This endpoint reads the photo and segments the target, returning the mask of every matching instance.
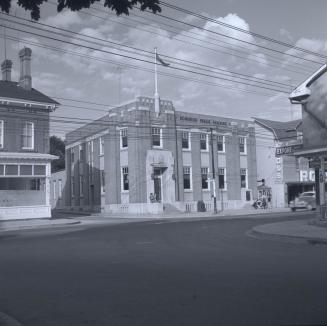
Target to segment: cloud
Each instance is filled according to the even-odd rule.
[[[79,25],[83,23],[82,19],[77,12],[69,11],[68,10],[48,17],[43,20],[43,23],[51,25],[62,28],[66,28],[70,27],[74,25]]]

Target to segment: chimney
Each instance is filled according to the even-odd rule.
[[[11,81],[11,76],[12,62],[13,61],[6,59],[2,62],[1,66],[2,76],[2,80],[5,81]]]
[[[20,63],[20,74],[19,85],[26,90],[31,90],[32,86],[31,69],[31,56],[32,50],[29,48],[24,47],[23,49],[19,51]]]

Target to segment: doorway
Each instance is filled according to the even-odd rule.
[[[154,193],[156,201],[157,202],[162,202],[162,169],[160,168],[154,168],[154,179],[153,177],[154,183]]]

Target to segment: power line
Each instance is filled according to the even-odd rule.
[[[52,51],[65,53],[101,62],[106,63],[110,63],[116,65],[121,65],[121,63],[117,61],[110,60],[96,57],[89,55],[84,54],[74,51],[70,51],[55,47],[42,44],[43,43],[37,43],[30,41],[28,41],[11,36],[7,36],[7,39],[14,40],[18,40],[23,43],[51,50]],[[256,91],[252,90],[248,90],[236,87],[227,86],[227,85],[210,82],[205,80],[201,80],[184,76],[166,73],[158,70],[158,74],[178,79],[190,81],[201,84],[228,89],[230,91],[234,91],[246,93],[250,93],[262,96],[270,96],[269,94],[263,93]],[[155,69],[146,68],[125,63],[124,62],[124,66],[130,68],[142,71],[153,73]]]
[[[153,54],[152,52],[137,48],[120,44],[119,43],[110,41],[95,37],[91,37],[85,34],[79,33],[65,29],[56,27],[51,25],[36,22],[36,24],[48,27],[65,32],[75,34],[73,35],[78,35],[89,38],[98,40],[102,42],[118,45],[118,46],[130,48],[136,51],[147,53],[142,55],[148,58],[153,58]],[[224,74],[225,73],[220,73],[221,75],[236,78],[244,79],[249,81],[248,77],[250,77],[252,82],[257,82],[256,79],[262,83],[263,82],[273,83],[294,88],[294,85],[289,85],[282,83],[252,76],[247,75],[218,68],[207,66],[209,68],[226,72],[236,75],[241,75],[239,76],[232,76]],[[198,64],[191,61],[181,60],[183,59],[176,58],[169,56],[165,56],[169,58],[177,60],[180,62],[185,62],[193,64],[196,64],[200,66],[204,66],[205,65]],[[78,38],[75,37],[75,39],[94,44],[99,45],[99,43]],[[37,29],[43,31],[42,29],[34,27],[35,26],[28,25],[14,21],[14,23],[18,23],[18,24]],[[58,33],[53,31],[46,30],[46,32],[50,32],[62,36],[69,37],[71,36],[62,35],[62,33]],[[139,55],[134,52],[131,52],[127,50],[122,50],[128,53]],[[21,20],[27,21],[29,20],[23,19],[25,18],[15,17]],[[178,64],[186,66],[184,65],[186,64],[180,63]],[[203,70],[207,71],[209,70],[201,69]],[[236,80],[231,82],[237,82]],[[195,69],[200,69],[199,67]],[[220,79],[224,79],[219,77]],[[193,68],[195,67],[190,67]],[[227,80],[230,81],[232,80]]]
[[[63,40],[49,36],[42,35],[34,32],[23,30],[8,26],[7,28],[29,34],[38,36],[44,38],[50,39],[56,41],[62,42],[68,44],[86,48],[92,50],[101,52],[134,60],[142,62],[147,63],[153,64],[153,62],[151,61],[139,58],[133,57],[129,55],[114,52],[102,49],[100,49],[85,45],[72,42],[71,41]],[[167,68],[184,72],[186,72],[202,76],[209,77],[226,81],[245,85],[278,92],[288,94],[289,92],[274,88],[264,87],[266,86],[255,85],[244,82],[232,80],[227,78],[210,75],[205,73],[197,72],[183,68],[177,67],[168,66]],[[14,22],[28,27],[34,27],[22,23]],[[68,36],[55,32],[52,33],[58,34],[62,36]],[[83,40],[81,41],[88,42],[90,41]],[[2,27],[5,25],[0,25]]]
[[[320,62],[304,58],[288,53],[275,49],[270,48],[262,45],[257,44],[247,41],[243,40],[214,31],[189,23],[185,22],[187,21],[182,21],[175,18],[156,13],[155,15],[182,24],[195,28],[214,34],[218,35],[244,43],[251,45],[274,52],[295,58],[309,62],[314,63],[318,65],[322,65],[322,62]],[[134,7],[138,9],[140,8],[136,7]],[[145,10],[145,12],[150,12]]]
[[[270,37],[257,33],[245,30],[236,26],[226,23],[217,20],[191,11],[190,10],[173,5],[164,1],[160,1],[161,4],[172,9],[201,19],[215,23],[228,28],[231,29],[236,30],[249,35],[274,43],[297,50],[303,52],[310,54],[314,56],[319,57],[326,59],[327,57],[327,56],[319,53],[315,52],[299,47],[293,45],[279,40],[274,39]],[[235,38],[236,40],[240,41],[242,41],[236,38]]]
[[[187,35],[182,35],[184,37],[199,41],[207,44],[211,44],[218,47],[241,53],[249,54],[254,57],[257,57],[261,60],[256,60],[250,57],[245,57],[238,55],[234,53],[230,53],[215,49],[199,44],[192,42],[193,43],[174,37],[174,40],[187,44],[193,45],[212,51],[229,55],[231,55],[247,60],[256,61],[254,62],[260,63],[262,59],[260,56],[250,52],[246,52],[241,50],[234,49],[230,47],[223,46],[219,44],[197,38]],[[81,11],[82,14],[89,15],[106,21],[110,21],[121,25],[134,28],[134,29],[143,31],[163,37],[170,39],[170,37],[159,33],[155,32],[153,27],[151,31],[128,24],[106,18],[99,16],[83,11]],[[132,13],[133,16],[139,17],[145,20],[153,21],[153,22],[173,28],[179,32],[180,32],[182,30],[174,26],[157,21],[148,17],[143,17]],[[268,53],[265,53],[266,56],[270,57],[270,60],[279,63],[283,61],[275,57]],[[305,74],[303,71],[303,66],[301,66],[302,71],[297,71],[289,69],[285,67],[282,69],[299,74]],[[230,43],[207,36],[207,38],[215,40],[217,42],[226,44],[231,45]],[[272,67],[281,69],[280,65],[278,66],[267,63],[267,65]],[[190,31],[183,31],[189,34],[199,35],[200,34]],[[139,21],[128,17],[129,21],[134,21],[138,23],[142,23]],[[289,63],[288,62],[288,66],[297,68],[296,66]],[[103,11],[92,7],[92,10],[98,11],[102,12]],[[240,48],[247,49],[239,45],[232,45]],[[305,69],[309,73],[313,72],[311,70]],[[123,17],[119,18],[127,19],[128,18]],[[166,31],[171,31],[166,29]]]

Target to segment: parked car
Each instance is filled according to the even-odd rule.
[[[296,200],[291,201],[289,205],[292,211],[296,211],[298,209],[305,209],[312,210],[316,209],[316,196],[314,191],[307,191],[309,192],[304,192],[299,195],[299,196],[294,199]]]

